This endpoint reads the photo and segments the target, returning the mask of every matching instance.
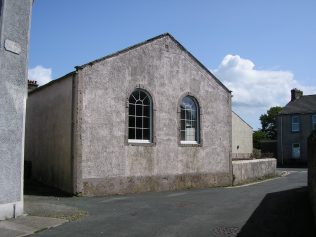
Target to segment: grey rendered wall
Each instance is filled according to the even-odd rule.
[[[77,191],[87,195],[102,195],[106,194],[169,190],[197,187],[208,187],[222,185],[230,185],[232,180],[231,159],[231,94],[222,87],[167,36],[150,43],[108,59],[86,67],[78,71],[78,91],[81,96],[78,100],[81,113],[78,117],[80,134],[77,149],[81,155],[78,159],[80,178]],[[144,88],[150,93],[154,101],[154,144],[150,146],[129,145],[126,138],[127,114],[126,103],[130,93],[137,87]],[[179,119],[178,100],[188,92],[195,96],[201,107],[201,130],[202,146],[183,147],[179,145],[178,134]]]
[[[30,93],[27,102],[26,125],[26,146],[25,159],[32,161],[32,178],[33,178],[49,185],[57,187],[68,192],[73,192],[72,187],[72,168],[71,153],[72,129],[71,125],[72,117],[72,75],[51,83],[49,86],[45,86]]]
[[[14,1],[8,0],[2,1],[0,16],[0,88],[0,155],[0,219],[10,218],[15,215],[19,215],[23,213],[23,168],[24,146],[25,103],[27,94],[27,67],[29,36],[29,29],[31,16],[32,0]]]
[[[238,185],[249,182],[264,178],[276,176],[276,166],[277,162],[276,159],[272,158],[265,158],[267,159],[247,160],[234,161],[232,162],[233,166],[233,170],[234,180],[233,185]]]
[[[314,215],[314,220],[316,224],[316,129],[310,136],[308,142],[308,186],[309,190],[310,200]]]
[[[293,161],[307,163],[307,139],[312,131],[312,125],[311,114],[300,114],[300,132],[291,132],[291,119],[292,115],[282,115],[278,116],[278,161],[282,163],[282,158],[284,163],[285,162]],[[292,159],[292,143],[300,143],[301,151],[301,159]]]
[[[232,157],[233,159],[237,159],[250,158],[253,150],[253,139],[252,135],[253,133],[252,128],[237,115],[233,112],[232,113]]]

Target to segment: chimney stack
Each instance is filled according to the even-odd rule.
[[[299,90],[296,88],[295,88],[291,90],[291,101],[294,101],[302,97],[303,95],[303,91]]]
[[[37,81],[32,80],[28,80],[28,92],[32,91],[38,87]]]

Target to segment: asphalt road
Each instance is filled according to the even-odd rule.
[[[53,205],[66,206],[70,208],[80,209],[88,213],[86,217],[80,220],[67,223],[52,229],[46,230],[33,235],[37,237],[43,236],[72,236],[76,237],[87,236],[176,236],[229,236],[247,236],[251,237],[288,236],[303,237],[316,236],[315,226],[313,225],[311,209],[308,201],[306,184],[307,176],[306,169],[291,170],[290,175],[259,183],[246,186],[225,188],[217,188],[201,190],[187,190],[176,192],[149,193],[132,195],[88,198],[84,197],[36,197]]]

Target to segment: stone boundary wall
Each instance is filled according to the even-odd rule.
[[[310,136],[308,139],[308,185],[310,200],[314,215],[314,220],[316,224],[316,130],[314,130],[314,131]]]
[[[264,178],[271,177],[276,175],[276,165],[277,163],[276,159],[272,158],[267,158],[265,159],[241,160],[232,161],[233,167],[233,185],[238,185],[249,182]]]

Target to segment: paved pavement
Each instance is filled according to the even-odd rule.
[[[46,229],[52,228],[65,223],[67,221],[63,219],[51,218],[47,217],[27,216],[20,216],[19,218],[2,221],[0,221],[0,236],[3,237],[16,237],[27,236],[39,231]]]
[[[207,189],[203,190],[187,190],[176,192],[149,193],[120,196],[85,198],[72,197],[26,196],[25,204],[33,214],[60,217],[65,209],[65,215],[70,221],[60,226],[42,231],[32,235],[36,237],[45,236],[164,236],[242,236],[263,236],[267,237],[272,236],[316,236],[315,227],[312,220],[312,215],[308,200],[306,184],[307,174],[306,169],[299,169],[291,170],[285,169],[291,172],[286,176],[251,185],[236,187]],[[43,206],[37,210],[33,209],[37,202]]]

